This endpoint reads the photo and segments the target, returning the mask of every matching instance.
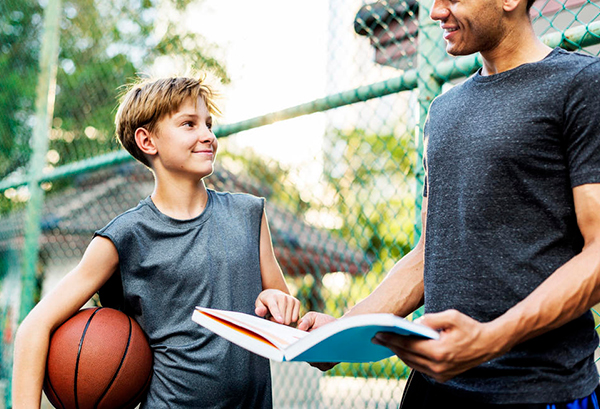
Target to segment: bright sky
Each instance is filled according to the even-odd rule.
[[[365,0],[198,0],[197,4],[190,6],[182,25],[201,35],[220,48],[210,53],[224,64],[232,82],[223,88],[224,100],[220,105],[224,112],[222,123],[233,123],[294,106],[362,85],[382,80],[398,74],[397,70],[374,63],[374,51],[367,39],[356,35],[353,28],[354,17]],[[228,137],[228,149],[232,150],[236,147],[252,147],[257,152],[272,158],[291,169],[290,177],[300,190],[315,197],[323,197],[318,185],[322,175],[323,138],[326,126],[342,129],[355,127],[377,129],[396,113],[406,111],[405,106],[394,106],[383,100],[372,102],[366,110],[364,106],[347,107],[284,121]],[[169,20],[168,9],[161,13]],[[173,63],[166,62],[160,65],[168,67]]]
[[[217,54],[225,64],[232,81],[224,90],[224,123],[232,123],[289,107],[324,96],[326,71],[328,2],[321,0],[304,0],[300,1],[284,0],[204,0],[194,7],[190,8],[186,25],[220,47]],[[237,144],[254,146],[262,153],[291,164],[299,164],[313,159],[316,144],[320,146],[325,122],[321,115],[314,115],[263,127],[235,136]]]

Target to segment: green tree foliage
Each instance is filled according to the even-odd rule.
[[[162,13],[168,13],[171,21],[183,22],[186,10],[192,0],[171,0],[162,2],[147,0],[72,0],[64,2],[65,16],[63,22],[58,78],[59,91],[57,97],[53,132],[50,147],[59,154],[54,156],[61,164],[117,149],[113,123],[117,99],[123,84],[130,82],[137,74],[145,72],[159,57],[170,56],[185,67],[212,70],[224,80],[228,80],[223,66],[206,51],[213,47],[200,36],[185,30],[182,24],[164,23],[161,35],[157,33],[160,22],[158,16]]]
[[[197,34],[186,32],[181,25],[164,23],[162,31],[160,15],[168,12],[173,21],[183,21],[190,0],[63,0],[56,100],[53,127],[50,138],[50,163],[55,166],[118,149],[118,145],[114,138],[114,116],[120,86],[132,80],[137,74],[146,72],[159,57],[172,56],[184,67],[211,70],[224,81],[228,81],[224,68],[210,53],[214,47]],[[0,4],[0,84],[0,179],[24,167],[30,154],[29,142],[33,120],[43,9],[37,0],[3,0]]]
[[[422,164],[418,163],[413,135],[406,133],[402,135],[388,134],[380,135],[360,129],[353,129],[348,131],[336,130],[329,136],[335,155],[328,157],[325,164],[325,176],[329,184],[336,192],[336,207],[343,221],[352,219],[353,223],[344,223],[340,230],[341,237],[361,248],[376,261],[373,272],[386,272],[402,256],[410,251],[414,233],[415,207],[414,196],[422,192],[414,192],[416,172]]]
[[[331,189],[335,190],[336,203],[334,207],[344,222],[338,232],[346,241],[363,249],[371,258],[373,264],[369,274],[352,277],[349,284],[338,294],[331,294],[325,289],[318,289],[324,299],[326,312],[339,316],[356,303],[366,297],[380,282],[397,260],[410,251],[414,237],[415,205],[415,196],[422,192],[415,192],[415,177],[420,167],[413,134],[376,134],[362,129],[332,130],[328,136],[332,148],[325,162],[325,177]],[[329,375],[374,377],[383,378],[405,378],[409,372],[407,366],[395,356],[374,364],[340,364],[330,371]]]
[[[61,26],[56,95],[48,158],[49,165],[58,166],[119,149],[119,145],[114,136],[114,119],[118,97],[124,84],[131,82],[138,75],[145,75],[156,62],[181,67],[181,71],[209,70],[225,83],[229,81],[224,66],[214,58],[215,47],[199,35],[188,31],[182,23],[191,0],[62,0]],[[39,0],[1,0],[0,5],[0,121],[0,179],[25,174],[31,151],[29,143],[34,122],[35,100],[44,9]],[[0,200],[0,214],[22,206],[19,201],[2,196]],[[60,190],[60,184],[54,183],[52,191]],[[170,23],[159,17],[167,14]]]
[[[42,21],[42,9],[37,1],[17,1],[5,0],[0,3],[0,73],[0,137],[0,178],[23,166],[29,155],[29,143],[30,125],[28,121],[33,110],[36,81],[35,80],[38,70],[39,41],[38,36]]]

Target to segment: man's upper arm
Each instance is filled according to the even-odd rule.
[[[421,207],[422,229],[421,236],[418,244],[424,247],[425,243],[425,238],[427,219],[428,197],[426,196],[424,197],[423,198]],[[423,247],[423,251],[424,253],[424,249]]]
[[[578,186],[573,189],[573,194],[576,214],[579,228],[584,239],[584,248],[593,245],[600,246],[600,183],[586,184]]]
[[[564,129],[567,159],[569,164],[569,171],[572,187],[588,184],[600,184],[600,114],[600,100],[598,96],[600,89],[600,60],[596,59],[578,73],[570,83],[565,105],[564,120]]]

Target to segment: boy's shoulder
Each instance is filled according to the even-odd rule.
[[[230,207],[257,207],[262,208],[264,206],[265,199],[248,193],[243,193],[224,191],[216,191],[211,189],[207,189],[212,198],[215,202],[218,205]]]
[[[141,220],[147,220],[151,216],[147,213],[152,211],[151,210],[148,205],[148,198],[147,198],[140,201],[136,207],[129,209],[112,219],[105,227],[97,232],[104,232],[108,230],[115,230],[123,232],[131,228]]]

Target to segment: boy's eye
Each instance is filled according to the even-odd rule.
[[[190,121],[187,121],[182,124],[183,126],[192,127],[194,126],[194,123]]]
[[[211,130],[213,125],[212,122],[208,122],[206,125],[209,130]]]

